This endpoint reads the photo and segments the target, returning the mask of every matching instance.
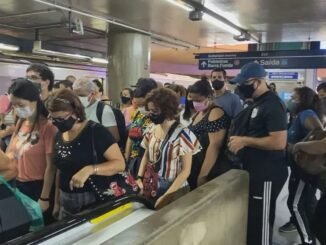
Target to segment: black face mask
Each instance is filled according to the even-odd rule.
[[[224,81],[217,79],[216,79],[212,81],[212,85],[215,90],[219,90],[223,88],[224,86]]]
[[[53,119],[52,123],[57,127],[59,131],[63,133],[68,131],[71,130],[75,123],[76,123],[77,119],[76,119],[71,116],[70,117],[64,120],[61,120],[59,121],[55,119]]]
[[[150,120],[155,124],[162,124],[165,120],[165,118],[163,114],[162,113],[160,114],[154,114],[150,113],[149,116]]]
[[[126,104],[130,102],[130,97],[121,96],[121,100],[122,104]]]
[[[248,99],[246,98],[252,98],[253,94],[254,93],[256,89],[254,87],[254,82],[253,84],[247,85],[241,85],[238,87],[240,92],[244,97],[244,98]]]

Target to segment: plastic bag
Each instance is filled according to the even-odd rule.
[[[44,226],[43,214],[41,208],[38,203],[21,192],[16,188],[12,188],[2,176],[0,176],[0,180],[8,189],[12,191],[14,195],[17,199],[19,201],[23,204],[26,209],[28,213],[31,217],[32,219],[29,230],[30,232],[37,231],[43,228]]]

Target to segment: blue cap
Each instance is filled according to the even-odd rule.
[[[259,64],[254,62],[250,62],[242,67],[240,73],[234,78],[229,82],[232,83],[242,84],[246,81],[251,78],[261,78],[266,77],[267,73],[263,67],[263,66]]]

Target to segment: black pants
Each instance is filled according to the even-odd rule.
[[[287,178],[287,171],[286,166],[270,166],[264,167],[262,162],[257,161],[257,164],[262,164],[256,168],[252,166],[249,170],[250,177],[249,198],[248,218],[247,239],[247,245],[272,245],[273,227],[275,218],[276,200]]]
[[[318,239],[321,244],[322,245],[326,245],[326,195],[325,192],[319,201],[315,210],[314,217],[313,215],[312,228],[314,233]]]
[[[301,240],[302,244],[315,244],[315,239],[312,233],[311,228],[311,223],[317,200],[315,196],[316,192],[316,187],[313,186],[308,182],[304,180],[294,171],[292,171],[289,182],[289,195],[287,203],[289,209],[291,214],[291,221],[293,220],[299,233]]]

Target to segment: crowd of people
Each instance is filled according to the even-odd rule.
[[[325,121],[326,84],[321,84],[315,91],[307,87],[297,87],[287,105],[278,97],[275,84],[268,84],[265,78],[267,74],[261,65],[249,62],[230,83],[238,85],[235,92],[228,91],[227,73],[222,69],[214,69],[209,77],[203,77],[188,88],[173,83],[162,86],[151,78],[139,78],[134,88],[124,88],[120,93],[120,104],[117,108],[107,103],[101,81],[87,77],[76,78],[72,75],[54,85],[54,73],[44,64],[32,64],[26,71],[26,77],[13,80],[7,94],[0,97],[1,128],[0,175],[30,198],[39,204],[46,224],[69,217],[89,207],[128,194],[137,193],[150,201],[156,209],[160,208],[233,168],[247,170],[250,176],[247,245],[272,244],[272,234],[275,216],[276,200],[288,177],[288,165],[291,170],[289,185],[288,207],[291,213],[291,220],[280,228],[280,232],[298,230],[302,244],[316,244],[317,237],[321,244],[326,244],[326,205],[325,186],[318,180],[325,174],[312,175],[296,164],[298,154],[322,155],[326,153],[325,146],[326,138],[313,141],[306,137],[313,131],[323,130]],[[15,235],[29,232],[25,225]],[[318,188],[322,191],[320,200],[315,199]],[[5,197],[0,193],[1,201]]]

